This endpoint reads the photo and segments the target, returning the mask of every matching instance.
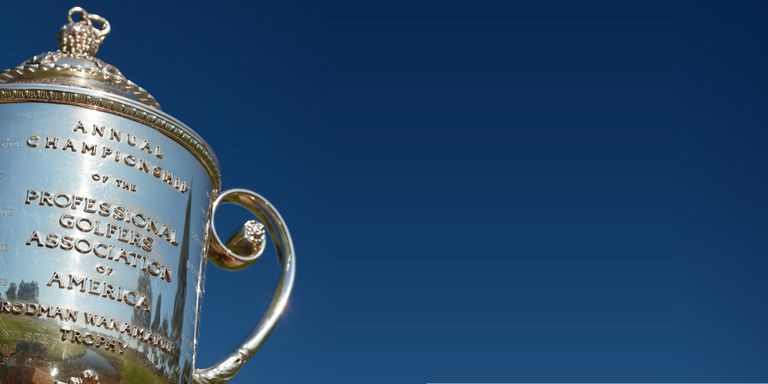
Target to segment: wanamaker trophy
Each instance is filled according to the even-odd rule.
[[[79,384],[224,383],[231,379],[264,342],[286,306],[294,281],[295,259],[290,234],[277,210],[259,194],[241,189],[220,192],[221,180],[218,161],[208,144],[190,128],[164,112],[151,94],[127,79],[116,68],[94,57],[111,27],[106,19],[77,7],[69,11],[67,24],[58,32],[59,50],[36,55],[17,67],[0,72],[0,320],[0,384]],[[254,262],[263,252],[267,232],[272,239],[282,268],[272,303],[245,342],[210,369],[197,369],[195,362],[202,292],[207,259],[228,270],[239,270]],[[213,222],[217,208],[226,202],[244,206],[261,221],[250,221],[226,241],[222,241]]]

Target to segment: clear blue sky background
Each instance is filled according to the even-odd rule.
[[[660,381],[768,381],[768,129],[768,9],[757,2],[644,1],[640,2],[334,1],[86,1],[71,3],[59,1],[14,2],[3,7],[1,64],[8,68],[55,46],[55,35],[70,6],[80,5],[111,20],[113,31],[98,55],[151,92],[167,111],[207,138],[221,160],[225,187],[249,187],[270,198],[280,208],[295,237],[299,263],[295,296],[283,321],[261,351],[233,383],[348,383]],[[200,365],[210,365],[238,342],[265,306],[275,280],[276,263],[269,259],[237,275],[209,267],[199,354]],[[242,213],[234,209],[224,214],[234,220]]]

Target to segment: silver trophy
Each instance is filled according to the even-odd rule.
[[[17,67],[0,73],[0,383],[26,384],[87,383],[91,384],[222,383],[229,381],[262,344],[284,310],[293,285],[295,259],[290,235],[279,213],[261,195],[242,189],[220,192],[220,167],[209,145],[190,128],[164,112],[150,94],[126,78],[116,68],[94,57],[110,28],[106,19],[77,7],[69,11],[67,24],[58,32],[60,50],[35,56]],[[272,237],[281,266],[281,275],[270,308],[244,343],[211,369],[196,369],[195,362],[201,301],[207,259],[228,270],[241,270],[255,261],[263,251],[267,231]],[[244,206],[261,221],[250,221],[224,243],[217,233],[213,218],[218,207],[226,202]]]

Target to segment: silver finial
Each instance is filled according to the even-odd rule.
[[[68,23],[61,28],[58,34],[58,38],[60,50],[64,53],[77,56],[94,57],[104,39],[110,33],[110,25],[108,21],[99,15],[89,13],[80,7],[75,7],[69,10],[67,17]],[[74,21],[73,15],[79,15],[79,21]],[[94,27],[94,23],[98,24],[101,28]]]

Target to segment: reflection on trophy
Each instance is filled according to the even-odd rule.
[[[90,370],[87,370],[82,373],[82,377],[78,378],[72,377],[66,382],[56,381],[56,384],[99,384],[98,375],[94,372]]]
[[[219,164],[213,151],[196,132],[160,109],[159,103],[147,91],[125,77],[117,68],[94,57],[111,28],[106,19],[77,7],[69,11],[66,25],[59,31],[59,50],[34,56],[17,67],[0,72],[0,384],[224,383],[231,379],[262,345],[284,310],[293,285],[295,266],[293,246],[287,227],[277,210],[260,195],[244,189],[222,191]],[[271,306],[244,343],[211,368],[197,369],[194,365],[205,270],[208,260],[227,270],[242,270],[256,261],[265,249],[268,233],[281,264],[281,274]],[[214,220],[217,208],[224,204],[237,204],[249,210],[260,221],[251,220],[225,242],[219,237]]]

